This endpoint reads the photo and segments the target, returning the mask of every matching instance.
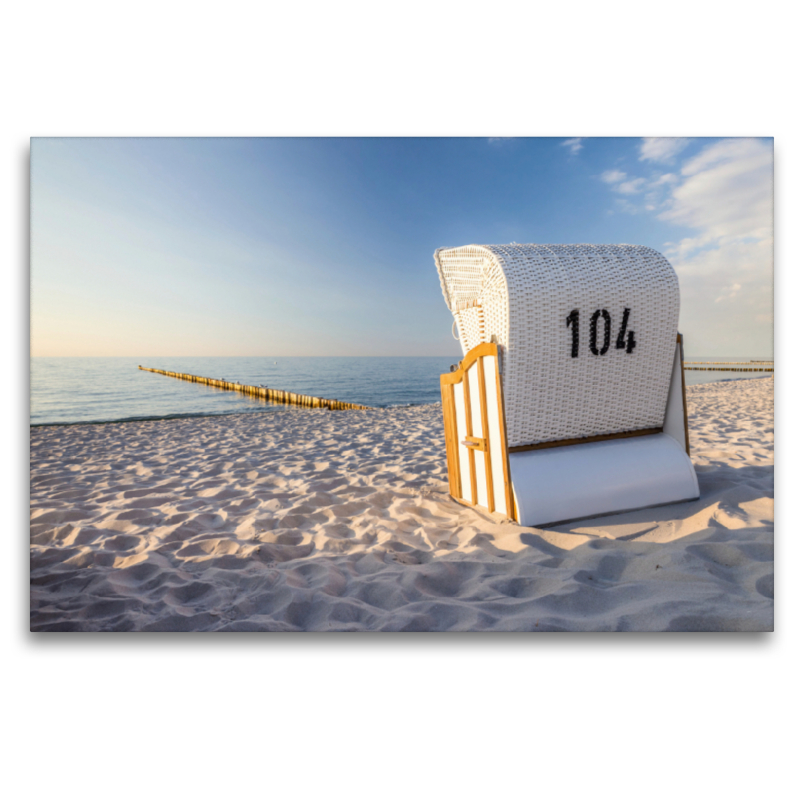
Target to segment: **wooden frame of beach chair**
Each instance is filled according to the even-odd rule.
[[[677,279],[667,261],[653,250],[623,246],[625,258],[615,258],[614,247],[562,246],[559,257],[543,264],[535,245],[473,246],[435,253],[446,299],[452,308],[465,356],[456,367],[440,377],[450,495],[458,502],[504,516],[529,527],[695,499],[700,493],[689,455],[688,423],[683,372],[683,340],[673,326],[677,325]],[[514,279],[534,277],[536,301],[548,306],[548,282],[556,272],[556,292],[571,293],[563,269],[577,259],[585,267],[594,248],[598,263],[593,283],[581,299],[598,307],[591,316],[589,349],[581,362],[570,329],[579,316],[562,297],[551,318],[562,325],[546,338],[548,318],[531,320],[530,302],[513,304]],[[612,314],[622,321],[614,361],[602,361],[609,352]],[[568,394],[566,415],[552,402],[560,387]],[[620,386],[597,379],[609,363]],[[633,284],[634,289],[622,288],[619,303],[607,285]],[[637,347],[636,336],[642,341],[641,358],[628,358]],[[525,317],[525,326],[514,326],[514,314]],[[554,381],[536,359],[557,374]],[[486,313],[487,299],[495,304],[494,312]],[[602,403],[617,404],[617,409],[597,408]],[[509,381],[509,361],[516,372]],[[509,434],[509,415],[515,432]],[[525,350],[535,349],[536,360]],[[538,372],[533,381],[527,373]]]
[[[492,512],[502,513],[511,519],[515,518],[506,433],[498,346],[493,343],[483,343],[470,350],[454,371],[440,375],[450,493],[454,499],[471,506],[481,506]]]

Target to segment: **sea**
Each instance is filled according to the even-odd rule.
[[[440,402],[439,376],[459,360],[457,356],[431,357],[106,357],[36,357],[31,359],[30,388],[30,425],[39,425],[114,422],[242,413],[280,413],[293,409],[283,405],[139,370],[138,366],[185,373],[350,402],[381,408]],[[686,385],[718,381],[763,378],[770,373],[748,373],[685,371]],[[752,358],[687,356],[691,361],[752,361]]]

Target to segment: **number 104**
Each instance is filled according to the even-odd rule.
[[[597,309],[590,318],[589,347],[592,354],[596,356],[601,356],[606,354],[610,347],[612,320],[610,314],[606,309]],[[616,341],[615,349],[624,349],[629,355],[636,346],[635,332],[627,330],[630,308],[625,308]],[[580,313],[578,309],[574,309],[566,318],[566,326],[571,329],[572,336],[571,347],[571,358],[577,358],[579,354],[579,326]],[[602,327],[602,345],[598,347],[598,327],[601,323]]]

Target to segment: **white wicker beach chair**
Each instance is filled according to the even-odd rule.
[[[631,245],[562,245],[510,244],[438,249],[434,255],[444,296],[453,315],[464,357],[455,370],[441,376],[450,494],[459,502],[497,512],[530,527],[698,498],[698,481],[689,456],[681,337],[678,333],[679,291],[677,276],[667,260],[651,248]]]

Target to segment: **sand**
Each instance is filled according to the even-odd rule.
[[[770,631],[773,627],[773,381],[772,377],[688,386],[691,449],[702,493],[697,501],[539,529],[527,528],[458,505],[448,497],[440,405],[371,411],[330,412],[309,410],[112,424],[37,427],[31,429],[31,631]]]

